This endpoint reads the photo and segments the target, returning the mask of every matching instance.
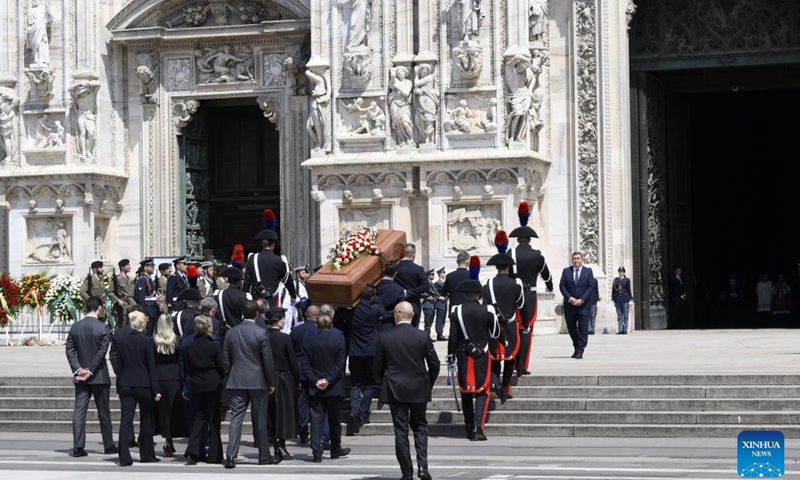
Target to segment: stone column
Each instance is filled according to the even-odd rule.
[[[286,255],[293,267],[312,262],[310,242],[314,239],[311,214],[312,210],[310,191],[310,172],[300,164],[307,158],[309,148],[305,125],[308,114],[308,100],[306,96],[290,96],[284,97],[280,127],[281,135],[281,202],[280,206],[282,238],[290,241],[282,241],[281,251]],[[285,202],[284,199],[293,199]]]
[[[75,58],[76,60],[74,77],[86,78],[87,73],[92,73],[96,72],[97,63],[97,43],[98,39],[97,30],[97,5],[99,2],[80,0],[75,0],[75,4],[73,10],[73,14],[76,15],[75,28],[76,45]]]
[[[436,38],[445,33],[439,30],[438,18],[439,2],[435,0],[418,1],[418,17],[415,32],[415,34],[418,39],[418,51],[414,60],[417,64],[424,62],[434,64],[438,62],[438,50]]]
[[[396,66],[400,65],[409,66],[414,57],[414,46],[413,42],[414,36],[413,7],[413,3],[406,0],[393,0],[395,5],[386,7],[395,9],[395,18],[394,27],[396,36],[395,41],[395,45],[396,51],[392,60],[393,64]]]
[[[14,87],[8,84],[10,80],[15,79],[17,75],[16,60],[19,36],[16,34],[18,25],[17,24],[19,17],[16,7],[16,2],[13,0],[0,0],[0,86]]]

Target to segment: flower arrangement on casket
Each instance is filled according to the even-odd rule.
[[[44,302],[50,314],[51,323],[57,321],[66,323],[76,320],[83,308],[84,304],[79,292],[82,283],[82,279],[76,276],[67,274],[61,274],[54,278],[50,283],[50,287],[44,298]]]
[[[331,270],[337,271],[363,257],[370,255],[380,256],[382,253],[376,242],[378,231],[376,228],[363,228],[361,229],[349,232],[341,239],[330,250],[328,258],[331,262]]]
[[[19,313],[21,305],[20,286],[18,282],[11,276],[7,272],[3,272],[0,278],[0,327],[5,327],[15,319]]]
[[[43,299],[49,289],[50,279],[44,272],[23,277],[20,283],[21,291],[21,301],[23,305],[28,306],[37,310],[42,317],[43,313]]]

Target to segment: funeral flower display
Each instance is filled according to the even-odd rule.
[[[44,302],[50,314],[51,322],[59,321],[67,323],[76,319],[77,315],[83,310],[83,302],[79,293],[82,281],[80,278],[72,275],[63,274],[57,276],[51,281],[49,289],[44,298]]]
[[[43,315],[43,299],[49,288],[50,279],[43,272],[23,277],[20,283],[21,286],[22,304],[38,310],[40,316]]]
[[[13,322],[19,313],[21,304],[20,287],[18,282],[5,271],[0,277],[0,327],[4,327]]]
[[[344,266],[348,265],[363,257],[370,255],[380,256],[382,253],[376,242],[378,232],[376,228],[365,228],[347,233],[335,246],[331,248],[328,258],[331,262],[331,268],[335,271],[339,270]]]

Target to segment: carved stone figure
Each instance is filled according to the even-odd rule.
[[[49,123],[49,114],[45,113],[37,120],[34,131],[34,142],[35,146],[40,147],[46,147],[49,135],[53,129]]]
[[[349,1],[351,5],[351,12],[348,27],[348,50],[357,49],[360,47],[367,47],[369,43],[370,29],[370,25],[372,13],[372,6],[373,0],[338,0],[341,6],[345,1]]]
[[[53,90],[54,70],[46,69],[26,69],[25,72],[31,83],[35,92],[38,100],[45,102],[49,101],[53,96],[52,88]]]
[[[548,0],[529,0],[530,2],[529,6],[530,36],[530,41],[542,41],[549,18],[549,11]]]
[[[277,12],[268,11],[264,6],[254,2],[246,2],[239,5],[238,9],[241,22],[245,24],[256,24],[266,20],[276,20],[280,19],[280,14]]]
[[[156,85],[153,82],[155,74],[147,65],[139,65],[136,69],[136,75],[140,82],[141,86],[140,100],[144,104],[153,104],[158,103],[154,94]]]
[[[497,98],[490,98],[488,102],[488,106],[485,118],[481,121],[481,125],[483,129],[487,132],[493,132],[497,131],[498,126],[497,121]]]
[[[453,49],[457,59],[462,78],[467,79],[473,79],[478,78],[482,69],[483,57],[483,48],[473,42],[462,42],[459,46]]]
[[[176,132],[179,136],[182,132],[182,129],[192,121],[194,115],[199,108],[200,104],[199,100],[190,99],[178,102],[173,106],[173,124],[176,128]]]
[[[197,225],[197,218],[199,210],[198,204],[194,199],[187,204],[186,209],[186,221],[188,227],[192,227]]]
[[[628,30],[630,30],[630,25],[635,14],[637,10],[637,6],[635,4],[633,0],[627,0],[626,11],[625,10],[626,17],[626,21]]]
[[[413,145],[413,125],[411,111],[411,97],[413,86],[411,80],[407,78],[408,70],[404,67],[398,67],[390,70],[390,93],[388,98],[391,126],[395,136],[395,140],[398,145]]]
[[[302,74],[302,68],[298,60],[291,56],[287,56],[282,63],[282,70],[290,88],[295,95],[300,94],[305,82],[304,83],[305,78]]]
[[[359,97],[350,104],[345,103],[345,109],[352,113],[359,112],[363,112],[359,120],[359,128],[353,132],[357,134],[369,134],[378,135],[385,131],[386,118],[383,110],[375,101],[371,101],[368,107],[363,107],[363,99]]]
[[[509,105],[509,112],[507,124],[507,136],[509,141],[523,141],[526,137],[529,127],[529,119],[532,106],[533,90],[535,86],[535,75],[531,68],[531,58],[526,54],[518,54],[507,61],[505,76],[507,90],[506,99]]]
[[[414,89],[416,112],[415,123],[421,137],[421,143],[426,144],[431,144],[435,142],[435,127],[438,114],[439,99],[439,95],[436,84],[436,79],[434,75],[430,64],[424,63],[415,67],[416,76],[414,83]]]
[[[28,43],[27,48],[32,52],[32,59],[31,66],[37,67],[50,65],[49,50],[49,31],[52,18],[48,7],[45,1],[41,0],[32,0],[27,16],[27,25],[26,30]]]
[[[26,247],[26,262],[31,263],[72,263],[70,247],[70,237],[66,221],[56,221],[56,218],[50,217],[48,218],[29,218],[27,226],[28,239]]]
[[[278,102],[274,98],[261,95],[263,96],[257,97],[257,102],[262,110],[265,118],[270,122],[278,126],[278,122],[280,113],[280,106]]]
[[[195,231],[192,231],[186,234],[186,245],[187,255],[190,257],[202,257],[205,241],[204,237],[199,233]]]
[[[312,140],[312,149],[319,150],[330,151],[330,141],[327,129],[329,119],[331,94],[330,83],[327,70],[318,73],[308,69],[304,72],[313,84],[311,92],[312,101],[306,128]]]
[[[196,61],[199,72],[199,78],[204,83],[225,83],[241,81],[250,81],[254,80],[254,61],[251,50],[244,51],[238,56],[233,54],[230,45],[225,45],[221,50],[217,51],[213,49],[207,48],[196,52],[197,59]]]
[[[370,50],[363,52],[351,52],[345,53],[345,62],[348,67],[350,74],[350,79],[357,85],[362,85],[368,82],[373,72],[372,52]]]
[[[490,206],[481,208],[455,205],[448,207],[447,219],[448,225],[448,245],[450,253],[462,252],[492,253],[494,249],[494,237],[502,222],[494,216],[499,214],[499,207]]]
[[[186,192],[186,197],[189,198],[194,198],[194,186],[192,182],[192,180],[191,173],[187,171],[186,174],[186,186],[185,184]]]
[[[53,129],[48,136],[47,147],[63,147],[65,144],[65,128],[59,120],[54,121]]]
[[[77,128],[77,145],[79,157],[83,160],[94,158],[94,151],[96,132],[96,101],[97,93],[101,85],[99,81],[95,81],[81,80],[72,85],[69,90],[74,103],[73,107],[76,111],[77,117],[75,121]]]
[[[455,109],[449,112],[449,120],[446,126],[447,131],[455,131],[465,133],[469,133],[473,130],[468,118],[474,115],[465,99],[461,99]]]
[[[208,8],[215,22],[215,25],[220,26],[227,25],[229,24],[228,13],[231,12],[236,12],[236,10],[225,2],[221,1],[222,2],[213,2],[209,3]]]
[[[19,132],[18,117],[18,109],[20,101],[12,89],[5,87],[0,87],[0,159],[0,163],[4,163],[14,158],[17,152],[17,140]]]
[[[484,17],[481,6],[481,0],[457,0],[461,5],[461,27],[462,41],[478,40],[480,25]]]

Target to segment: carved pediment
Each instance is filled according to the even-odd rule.
[[[201,27],[252,25],[273,21],[305,19],[311,17],[307,0],[132,0],[109,22],[108,27],[112,31],[121,30],[158,27],[172,29],[189,29]]]

